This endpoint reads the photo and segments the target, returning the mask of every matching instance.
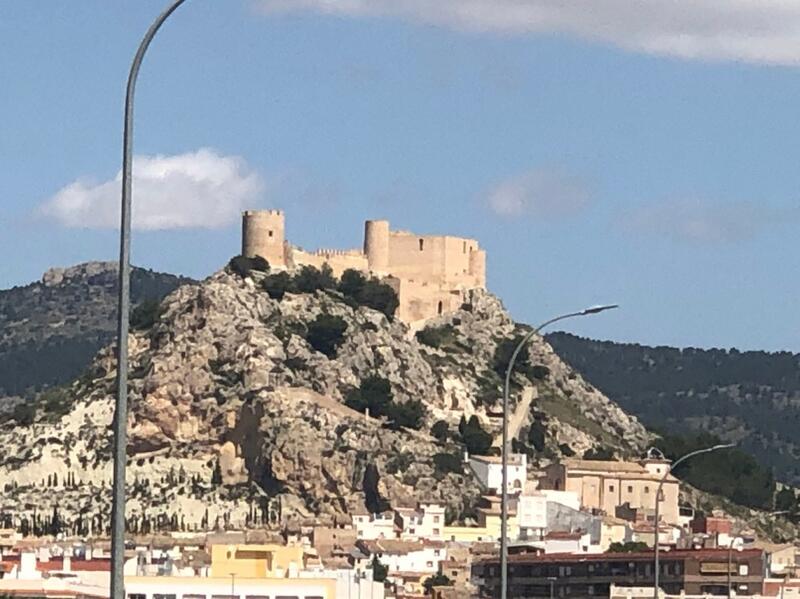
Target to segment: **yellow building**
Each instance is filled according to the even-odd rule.
[[[608,515],[615,516],[617,508],[627,504],[630,508],[652,512],[655,508],[657,486],[666,473],[660,504],[660,519],[669,524],[677,524],[679,520],[679,481],[673,476],[668,474],[669,460],[650,458],[632,462],[571,459],[547,466],[539,488],[570,491],[576,493],[580,499],[582,509],[601,511]]]
[[[211,545],[211,577],[228,577],[232,575],[238,578],[254,578],[275,577],[280,578],[295,573],[304,567],[304,549],[300,546],[285,546],[272,544],[264,545],[247,545]]]

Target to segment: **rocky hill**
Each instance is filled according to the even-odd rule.
[[[628,412],[636,416],[649,426],[660,431],[676,433],[709,432],[737,444],[773,471],[779,480],[800,486],[800,426],[800,355],[787,352],[775,352],[659,347],[591,340],[564,333],[556,333],[547,337],[559,355]]]
[[[54,268],[45,273],[40,282],[0,291],[0,397],[22,394],[28,390],[69,381],[78,376],[98,350],[111,341],[115,328],[117,263],[91,262],[67,268]],[[193,281],[186,278],[133,267],[131,277],[131,295],[134,305],[150,298],[159,300],[179,286]]]
[[[275,283],[256,271],[243,276],[226,269],[198,285],[181,286],[164,299],[151,327],[134,332],[131,340],[129,512],[131,530],[222,525],[238,526],[307,515],[335,516],[367,505],[372,509],[426,499],[445,502],[450,520],[470,518],[479,489],[463,462],[465,422],[475,415],[475,426],[495,435],[499,430],[500,372],[511,340],[523,332],[508,316],[499,300],[487,292],[474,291],[458,312],[440,318],[416,336],[403,324],[334,287],[275,293]],[[35,522],[34,509],[74,531],[103,530],[110,478],[110,426],[115,370],[111,349],[103,350],[80,379],[61,389],[58,410],[50,411],[46,401],[28,425],[6,426],[1,430],[0,519]],[[537,338],[514,380],[516,448],[542,461],[603,446],[622,456],[639,454],[650,439],[645,429],[558,358],[544,340]],[[371,415],[361,413],[364,405],[376,406]]]

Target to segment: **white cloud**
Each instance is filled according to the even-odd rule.
[[[520,35],[536,33],[565,34],[622,47],[634,51],[692,59],[734,60],[755,63],[794,65],[800,63],[800,2],[796,0],[401,0],[255,0],[261,11],[270,14],[302,11],[353,17],[389,17],[432,24],[467,31]]]
[[[711,202],[698,199],[681,199],[656,203],[640,208],[623,219],[623,224],[627,229],[648,234],[661,234],[677,240],[701,243],[728,243],[752,239],[768,227],[795,221],[798,215],[797,210],[785,210],[753,202]]]
[[[193,152],[170,156],[138,156],[134,158],[133,175],[133,228],[148,230],[187,228],[215,228],[229,225],[238,219],[242,210],[254,206],[264,191],[263,179],[248,167],[244,160],[235,156],[223,156],[212,149],[204,148]],[[68,227],[85,228],[118,228],[121,187],[121,171],[113,179],[101,182],[78,180],[64,187],[40,206],[37,212]]]
[[[547,219],[569,217],[587,208],[590,202],[590,194],[584,182],[578,178],[557,169],[550,170],[539,168],[521,174],[500,183],[489,191],[487,201],[489,208],[498,215],[506,217],[515,217],[529,215]]]

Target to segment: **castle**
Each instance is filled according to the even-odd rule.
[[[346,269],[353,269],[382,278],[396,290],[399,301],[397,315],[402,321],[412,324],[458,309],[463,302],[465,290],[485,287],[486,254],[473,239],[450,236],[422,236],[404,231],[391,231],[387,220],[368,220],[365,224],[363,249],[305,251],[290,244],[285,237],[285,218],[282,210],[244,211],[242,223],[242,255],[249,257],[262,256],[275,268],[284,269],[310,265],[321,268],[326,262],[338,278]]]

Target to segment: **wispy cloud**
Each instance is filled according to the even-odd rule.
[[[520,35],[535,33],[565,34],[622,47],[634,51],[692,59],[734,60],[755,63],[794,65],[800,63],[800,2],[792,0],[688,0],[681,2],[658,0],[592,0],[588,2],[552,0],[254,0],[263,13],[311,12],[350,17],[387,17],[432,24],[467,31]]]
[[[194,152],[168,156],[138,156],[134,158],[133,179],[133,228],[149,230],[184,228],[214,228],[226,226],[237,220],[242,210],[257,204],[264,191],[264,183],[260,175],[250,169],[242,158],[222,155],[212,149],[204,148]],[[38,213],[67,227],[82,228],[118,228],[121,185],[121,172],[112,179],[98,182],[81,179],[66,185],[38,208]]]
[[[515,176],[501,182],[488,191],[487,205],[495,214],[504,217],[534,216],[538,218],[551,219],[568,217],[583,211],[590,205],[590,193],[584,181],[559,169],[537,168]]]
[[[681,199],[659,202],[645,206],[622,218],[622,224],[628,230],[641,233],[663,235],[676,240],[700,243],[729,243],[752,239],[769,227],[797,220],[800,215],[797,210],[787,210],[752,202],[711,202],[698,199]]]

